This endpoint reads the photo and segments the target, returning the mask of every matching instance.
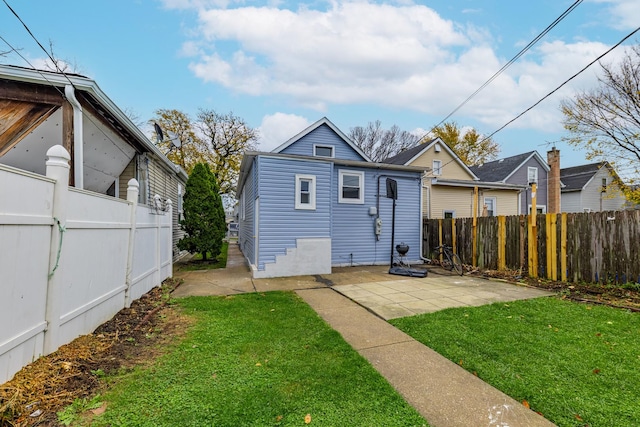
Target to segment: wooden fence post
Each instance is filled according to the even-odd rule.
[[[68,152],[60,145],[56,145],[47,150],[46,176],[55,180],[54,184],[52,214],[53,220],[49,261],[45,319],[47,326],[44,336],[43,354],[50,354],[58,348],[58,344],[62,303],[64,296],[64,288],[63,278],[57,270],[62,258],[63,239],[66,225],[68,202],[68,186],[70,169],[69,162],[71,158]]]
[[[556,214],[545,214],[546,236],[546,261],[547,277],[548,279],[557,280],[557,219]]]
[[[531,211],[529,214],[528,243],[529,252],[528,261],[529,276],[534,277],[538,277],[538,267],[537,238],[537,230],[536,215],[537,211],[536,202],[537,197],[536,193],[537,183],[531,183]]]
[[[473,195],[472,230],[472,268],[477,266],[477,222],[478,198],[478,188],[479,187],[475,186]]]
[[[560,256],[561,270],[561,280],[566,283],[567,279],[567,213],[561,213],[561,252]]]
[[[498,216],[498,258],[497,262],[498,270],[506,270],[506,216]]]

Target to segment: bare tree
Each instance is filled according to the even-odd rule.
[[[206,161],[212,166],[212,170],[218,181],[222,193],[234,194],[243,154],[255,149],[258,136],[258,132],[247,125],[245,121],[231,112],[227,114],[220,114],[212,110],[200,109],[197,115],[197,121],[195,125],[201,140],[205,147],[204,153]]]
[[[358,126],[350,129],[349,136],[360,149],[375,162],[379,162],[402,152],[417,145],[420,139],[418,136],[402,130],[396,125],[387,130],[383,129],[379,119],[374,122],[369,122],[366,127]]]
[[[598,87],[592,90],[579,93],[570,99],[566,99],[561,102],[561,109],[564,116],[563,125],[571,135],[562,139],[572,145],[586,150],[587,159],[606,161],[619,167],[623,167],[633,182],[640,178],[640,44],[627,49],[623,58],[618,65],[600,63],[602,75],[598,77]],[[635,190],[623,185],[626,196],[636,202],[640,202],[640,190]]]

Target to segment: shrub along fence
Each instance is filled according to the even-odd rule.
[[[452,245],[464,263],[483,269],[504,270],[518,270],[530,276],[564,281],[607,282],[619,283],[640,282],[640,210],[609,212],[546,214],[469,218],[439,219],[423,219],[424,233],[423,255],[430,258],[433,249],[440,244]]]

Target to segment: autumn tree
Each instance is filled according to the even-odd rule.
[[[206,163],[197,163],[190,174],[186,184],[183,202],[184,218],[180,223],[186,235],[176,244],[182,250],[186,250],[192,253],[201,253],[204,262],[209,254],[214,260],[220,253],[226,230],[226,222],[219,188],[215,176]]]
[[[585,150],[587,159],[591,160],[606,161],[615,166],[623,168],[632,183],[640,178],[640,45],[635,45],[626,50],[623,58],[617,65],[600,63],[601,73],[598,78],[598,88],[581,92],[561,102],[561,110],[564,116],[562,124],[571,135],[562,139],[569,144]],[[640,203],[640,188],[622,185],[625,196],[636,203]]]
[[[417,145],[419,141],[419,137],[406,131],[401,130],[397,125],[393,125],[390,129],[383,129],[379,119],[374,122],[369,122],[366,127],[358,126],[351,128],[348,136],[361,150],[375,162],[379,162],[409,149]]]
[[[155,111],[155,117],[151,122],[157,123],[163,133],[163,138],[161,142],[157,136],[155,142],[158,147],[172,162],[180,166],[189,174],[190,174],[196,163],[204,161],[202,144],[198,139],[195,134],[192,122],[188,115],[176,109],[159,109]]]
[[[438,126],[432,130],[430,137],[438,137],[450,148],[454,151],[461,161],[470,166],[477,165],[496,159],[500,149],[499,145],[490,138],[485,138],[474,129],[465,130],[459,127],[456,122],[447,122],[442,125]]]
[[[200,109],[197,115],[197,120],[194,124],[204,149],[203,159],[211,165],[212,170],[220,184],[221,192],[231,194],[235,193],[242,156],[246,151],[254,150],[258,136],[257,131],[248,126],[244,120],[232,113],[220,114],[213,110]]]

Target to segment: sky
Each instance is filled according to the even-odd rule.
[[[70,70],[95,80],[104,93],[125,112],[134,114],[141,123],[152,119],[157,109],[178,109],[194,118],[200,108],[239,116],[260,133],[259,150],[268,152],[325,116],[347,135],[351,128],[379,120],[384,128],[395,126],[422,136],[439,123],[573,4],[574,0],[511,1],[507,0],[360,1],[210,0],[0,0],[0,52],[19,49],[0,58],[1,63],[42,69],[47,56],[6,5],[10,5],[43,46],[68,64]],[[463,127],[471,127],[488,136],[549,93],[640,25],[640,5],[637,0],[584,0],[516,62],[448,119]],[[599,67],[595,65],[493,137],[500,147],[499,158],[536,150],[546,159],[546,152],[554,145],[561,151],[561,168],[589,163],[583,152],[560,141],[569,134],[562,128],[561,100],[596,87]],[[606,64],[615,64],[624,54],[624,46],[640,41],[639,33],[602,59]]]

